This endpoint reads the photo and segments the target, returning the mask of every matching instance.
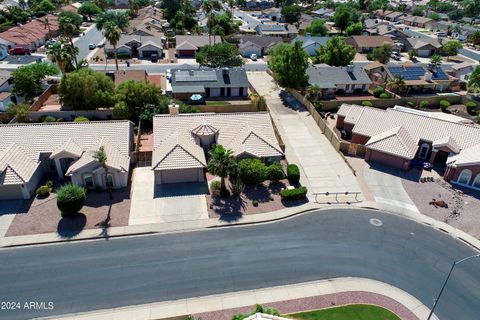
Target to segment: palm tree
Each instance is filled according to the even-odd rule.
[[[209,45],[211,45],[211,36],[212,32],[214,29],[217,23],[217,21],[215,13],[211,13],[208,17],[206,25],[207,25],[209,37]]]
[[[213,5],[211,1],[209,0],[203,0],[201,5],[201,9],[205,12],[206,15],[208,15],[212,12],[213,8]]]
[[[117,49],[116,47],[121,36],[121,31],[119,27],[115,24],[112,22],[107,22],[103,27],[103,34],[106,40],[108,40],[111,45],[113,46],[114,52],[115,62],[117,72],[119,70],[118,63],[117,53]]]
[[[115,24],[120,30],[124,32],[128,29],[129,25],[129,21],[128,16],[125,12],[117,11],[108,11],[96,17],[96,29],[101,30],[105,29],[105,25],[110,22]]]
[[[93,157],[103,168],[105,173],[105,182],[109,192],[109,195],[110,199],[113,199],[112,188],[111,184],[108,179],[108,176],[107,155],[105,151],[103,146],[100,146],[98,150],[94,152]]]
[[[51,29],[49,21],[50,20],[46,17],[41,21],[44,26],[45,29],[48,29],[48,39],[52,38],[51,37]]]
[[[431,65],[436,67],[441,65],[442,63],[442,59],[440,55],[433,55],[430,60],[430,63]]]
[[[73,39],[74,35],[78,32],[78,27],[74,24],[70,18],[66,17],[60,19],[60,27],[62,31],[64,36],[68,39],[72,48],[76,48],[75,47],[73,43]],[[75,63],[75,68],[77,65],[77,59],[76,54],[73,58]]]
[[[234,14],[234,10],[235,0],[227,0],[227,3],[230,9],[232,16],[233,18]]]
[[[226,149],[221,145],[214,145],[212,149],[209,151],[210,159],[208,163],[208,169],[211,173],[220,177],[221,179],[221,188],[220,193],[223,197],[228,195],[228,191],[226,187],[225,179],[232,171],[236,163],[233,154],[232,150]]]
[[[388,81],[386,86],[392,91],[396,93],[401,90],[405,87],[405,83],[404,78],[400,75],[395,75],[394,78]]]
[[[48,48],[47,53],[47,54],[52,62],[56,63],[62,74],[65,74],[66,68],[68,63],[71,62],[72,58],[72,50],[71,50],[65,46],[65,45],[61,40]]]
[[[313,101],[317,100],[321,92],[321,88],[316,84],[314,84],[308,87],[306,92],[305,99],[312,101]]]

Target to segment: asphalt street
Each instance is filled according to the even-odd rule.
[[[75,42],[74,45],[79,48],[79,52],[77,56],[78,61],[79,61],[86,58],[87,56],[91,51],[88,47],[90,43],[92,43],[96,45],[100,43],[103,38],[102,32],[94,27],[90,29],[86,32],[84,36],[80,36]]]
[[[0,301],[21,302],[20,310],[0,310],[0,319],[23,319],[169,300],[266,287],[344,276],[355,276],[369,278],[392,284],[410,293],[430,307],[453,261],[475,253],[473,249],[441,232],[406,219],[372,210],[339,209],[307,214],[290,219],[268,224],[216,229],[195,232],[137,237],[7,249],[0,250]],[[439,319],[476,320],[480,313],[480,261],[472,259],[456,268],[437,307]],[[53,302],[53,310],[23,309],[24,302]],[[381,219],[381,227],[370,223],[372,218]]]

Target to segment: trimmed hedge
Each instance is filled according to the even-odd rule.
[[[266,174],[267,168],[265,164],[259,159],[250,158],[248,159],[244,159],[239,162],[237,168],[238,177],[247,185],[255,185],[263,182],[266,178]]]
[[[278,162],[276,162],[267,167],[266,172],[266,179],[272,181],[278,181],[284,178],[284,175],[285,177],[281,164]]]
[[[62,217],[70,216],[75,215],[81,210],[85,203],[86,197],[85,189],[80,186],[72,184],[66,184],[57,190],[57,206],[61,213]]]
[[[378,96],[379,98],[381,94],[385,92],[383,88],[381,87],[377,87],[373,89],[372,92],[374,96],[378,98]]]
[[[369,101],[365,100],[367,101],[362,101],[362,106],[369,107],[373,107],[373,105],[371,101]]]
[[[300,171],[297,165],[293,164],[289,164],[287,168],[287,176],[290,183],[291,184],[298,184],[300,180]]]
[[[279,192],[282,200],[296,200],[303,199],[306,197],[307,191],[308,191],[306,187],[303,186],[298,188],[292,189],[285,189]]]
[[[419,107],[422,108],[428,108],[429,106],[429,102],[425,100],[424,100],[420,102]]]
[[[441,110],[444,112],[445,112],[450,105],[450,102],[446,100],[442,100],[439,102]]]
[[[89,118],[83,116],[79,116],[77,117],[72,121],[75,122],[88,122],[90,121]]]
[[[387,99],[391,98],[391,95],[389,94],[390,93],[384,92],[380,94],[379,98],[383,99]]]
[[[36,189],[36,194],[38,198],[45,198],[49,196],[50,192],[50,188],[47,185],[43,185]]]
[[[468,101],[466,104],[467,112],[470,114],[474,114],[477,107],[477,103],[473,101]]]

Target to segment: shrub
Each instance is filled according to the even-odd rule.
[[[43,116],[45,117],[41,117],[41,121],[44,123],[55,122],[57,121],[57,118],[53,116]]]
[[[305,198],[307,193],[307,188],[305,187],[298,187],[300,188],[290,189],[285,189],[279,192],[282,200],[297,200]]]
[[[424,100],[420,102],[419,107],[423,109],[426,108],[430,107],[429,106],[429,102],[425,100]]]
[[[379,97],[383,92],[384,94],[384,89],[381,87],[377,87],[373,89],[372,92],[375,97]]]
[[[390,93],[384,92],[380,94],[379,98],[383,99],[387,99],[391,98],[391,95],[389,94]]]
[[[38,198],[46,198],[50,193],[50,189],[47,185],[43,185],[36,189],[36,194]]]
[[[317,112],[318,112],[322,111],[324,106],[322,102],[316,101],[314,101],[313,104],[314,107]]]
[[[260,159],[245,159],[241,160],[238,164],[237,171],[239,177],[245,184],[250,185],[255,185],[260,183],[265,180],[266,172],[266,166]]]
[[[61,211],[62,217],[75,215],[80,211],[85,203],[86,197],[84,188],[80,186],[72,184],[67,184],[58,189],[57,194],[57,208]]]
[[[75,122],[88,122],[90,121],[89,118],[83,116],[79,116],[77,117],[72,121]]]
[[[474,114],[477,107],[477,103],[473,101],[468,101],[466,104],[467,112],[470,114]]]
[[[51,190],[54,186],[54,182],[53,180],[49,180],[46,182],[46,186],[48,186]]]
[[[212,194],[219,194],[221,187],[221,182],[219,181],[212,181],[210,184],[210,190]]]
[[[293,164],[289,164],[287,168],[287,174],[290,184],[298,184],[300,180],[300,171],[297,165]]]
[[[406,104],[407,106],[412,108],[415,107],[415,103],[414,103],[410,101],[409,100]]]
[[[373,107],[373,105],[371,101],[362,101],[362,105],[366,107]]]
[[[278,181],[284,178],[284,173],[281,164],[278,162],[272,164],[266,168],[266,179],[272,181]]]
[[[443,112],[445,112],[450,105],[450,102],[446,100],[441,100],[439,104],[440,104],[440,107]]]
[[[254,199],[253,201],[252,199],[252,204],[254,207],[258,207],[259,203],[258,204],[258,200]]]
[[[244,191],[245,187],[244,183],[241,181],[242,180],[237,178],[231,180],[231,191],[232,195],[237,197],[240,196],[243,191]]]

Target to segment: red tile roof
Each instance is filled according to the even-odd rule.
[[[4,32],[0,33],[0,38],[10,42],[17,46],[29,46],[33,43],[48,37],[48,29],[43,22],[46,17],[49,22],[51,32],[53,33],[58,32],[59,28],[58,16],[52,15],[54,14],[50,14],[45,17],[33,20],[21,26],[14,27]]]

